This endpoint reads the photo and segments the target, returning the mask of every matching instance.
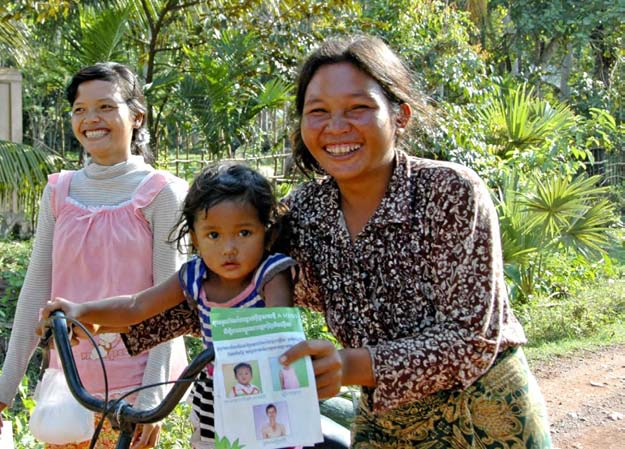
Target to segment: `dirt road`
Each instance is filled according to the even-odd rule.
[[[615,346],[591,352],[584,352],[548,363],[531,364],[545,397],[552,425],[552,433],[554,449],[625,449],[625,346]]]

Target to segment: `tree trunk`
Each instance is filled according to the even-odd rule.
[[[567,46],[567,51],[562,63],[561,71],[560,84],[560,99],[564,101],[568,100],[570,96],[570,87],[568,83],[573,63],[573,50],[572,45],[570,42]]]
[[[599,80],[603,83],[605,87],[609,87],[610,81],[610,70],[615,61],[612,51],[606,46],[605,39],[604,28],[602,24],[601,24],[592,31],[590,36],[592,49],[593,49],[595,65],[594,70],[594,78]]]

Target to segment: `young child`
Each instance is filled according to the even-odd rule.
[[[54,310],[62,309],[68,316],[86,323],[107,327],[131,326],[187,301],[199,316],[201,332],[205,345],[211,345],[210,311],[214,307],[242,307],[291,306],[292,300],[290,269],[294,264],[292,259],[281,254],[269,254],[268,250],[277,232],[278,208],[270,183],[261,175],[244,165],[222,165],[216,168],[210,167],[203,170],[194,181],[184,202],[176,240],[180,249],[188,233],[191,237],[193,246],[198,254],[182,266],[179,272],[160,284],[134,295],[120,296],[79,304],[59,298],[49,302],[41,313],[45,318]],[[212,380],[212,364],[200,374],[189,397],[192,407],[191,420],[195,428],[191,443],[194,448],[214,448],[214,426]]]
[[[251,365],[244,362],[236,364],[233,370],[237,383],[237,384],[233,386],[229,393],[229,397],[234,397],[255,395],[260,393],[260,389],[255,385],[251,383],[253,376],[253,370]]]

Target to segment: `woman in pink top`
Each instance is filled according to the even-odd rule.
[[[168,243],[168,236],[176,221],[187,187],[185,182],[165,172],[156,171],[144,161],[150,157],[145,119],[146,108],[140,83],[127,67],[114,63],[101,63],[79,70],[67,88],[67,97],[72,107],[72,130],[89,157],[86,167],[77,171],[64,171],[50,176],[41,201],[35,245],[17,309],[11,338],[0,381],[0,411],[10,405],[38,341],[32,330],[38,321],[38,312],[50,298],[61,296],[80,302],[95,298],[140,292],[163,280],[176,271],[182,260],[175,247]],[[172,341],[131,359],[118,334],[98,335],[98,349],[104,355],[111,396],[120,395],[142,385],[162,382],[177,376],[187,363],[182,340]],[[81,343],[73,349],[83,383],[91,393],[104,394],[104,384],[96,350],[88,343]],[[156,446],[160,424],[138,427],[133,443],[133,449]],[[144,390],[133,398],[140,407],[151,407],[159,403],[166,391],[163,387]],[[110,427],[99,440],[97,449],[114,447],[116,436]],[[89,442],[78,442],[62,448],[87,448]],[[61,449],[48,443],[47,448]]]
[[[288,389],[295,389],[300,388],[300,384],[295,371],[292,365],[287,365],[289,366],[284,366],[280,369],[279,374],[281,389],[285,390]]]

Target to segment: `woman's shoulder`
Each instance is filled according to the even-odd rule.
[[[320,179],[310,180],[294,188],[283,201],[288,207],[290,211],[296,211],[302,209],[309,209],[328,204],[328,199],[336,194],[336,186],[330,177]]]
[[[413,156],[408,156],[406,162],[408,176],[415,182],[419,184],[424,185],[434,190],[453,188],[453,186],[461,186],[473,190],[484,185],[484,181],[480,177],[472,168],[455,162],[421,158]]]
[[[409,173],[413,176],[421,176],[425,175],[429,176],[446,177],[455,177],[469,179],[480,179],[478,174],[471,168],[456,162],[432,159],[418,157],[416,156],[406,156],[406,162],[408,166]]]
[[[153,176],[157,176],[161,177],[163,185],[154,200],[156,205],[177,204],[182,203],[188,191],[188,183],[184,180],[166,171],[156,170]]]

